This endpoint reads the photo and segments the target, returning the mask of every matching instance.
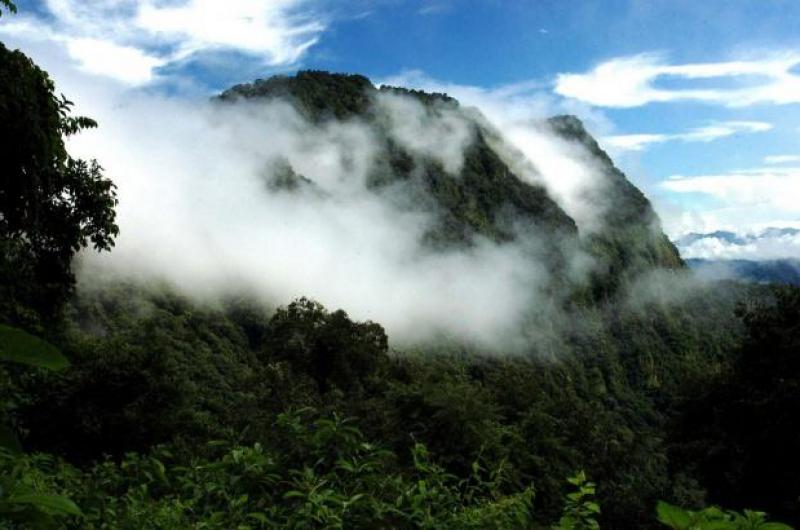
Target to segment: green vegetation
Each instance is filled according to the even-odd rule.
[[[97,125],[89,118],[69,116],[71,101],[55,95],[53,81],[22,52],[9,50],[0,42],[0,193],[0,272],[4,280],[0,285],[0,319],[23,324],[34,324],[33,319],[54,317],[53,310],[62,303],[74,280],[71,270],[71,259],[75,252],[90,244],[97,250],[109,250],[118,231],[114,222],[116,201],[113,182],[103,177],[101,167],[94,161],[76,160],[69,156],[64,145],[64,136],[74,134],[84,128]],[[23,308],[33,308],[35,312],[22,312]]]
[[[592,296],[574,296],[562,310],[570,322],[514,357],[450,342],[418,351],[393,351],[380,324],[355,321],[304,297],[272,312],[247,299],[230,299],[213,308],[197,304],[166,288],[121,284],[73,293],[72,255],[82,247],[109,250],[116,234],[114,187],[96,164],[71,159],[62,138],[94,122],[68,116],[69,102],[54,95],[52,81],[21,52],[0,49],[0,392],[0,529],[34,529],[491,528],[782,529],[755,508],[797,525],[800,467],[797,420],[800,409],[800,291],[720,284],[694,289],[674,301],[628,298],[635,273],[656,269],[673,279],[682,273],[679,255],[650,224],[654,218],[649,203],[614,167],[623,207],[595,239],[581,239],[571,219],[539,188],[521,183],[480,134],[457,178],[388,144],[388,174],[375,177],[375,187],[422,172],[425,194],[444,209],[442,228],[430,236],[432,244],[468,244],[475,233],[501,241],[511,236],[500,212],[510,212],[553,237],[588,246],[611,265],[587,287]],[[236,88],[222,98],[289,95],[317,120],[370,113],[372,85],[363,77],[308,72]],[[577,120],[561,118],[550,125],[582,141],[592,142]],[[287,169],[286,178],[275,185],[284,190],[311,183]],[[444,96],[407,92],[430,105],[458,105]]]

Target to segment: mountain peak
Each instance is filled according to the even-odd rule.
[[[219,95],[222,102],[261,99],[279,99],[288,101],[312,123],[358,118],[360,124],[370,128],[381,153],[367,182],[375,191],[401,182],[412,196],[407,203],[430,208],[440,220],[427,234],[433,246],[470,244],[477,235],[499,242],[511,241],[522,225],[539,234],[548,234],[543,244],[552,247],[548,255],[559,255],[565,247],[583,246],[604,264],[595,280],[607,286],[600,291],[614,290],[627,277],[654,267],[682,267],[683,263],[676,249],[661,232],[660,223],[647,198],[617,168],[576,116],[566,115],[552,117],[545,123],[555,136],[581,145],[604,181],[604,186],[591,201],[597,205],[611,203],[610,207],[603,207],[602,228],[584,236],[579,235],[575,221],[567,214],[541,183],[518,176],[496,146],[507,141],[474,109],[463,109],[457,100],[445,94],[388,86],[377,88],[365,76],[301,70],[296,76],[278,76],[233,87]],[[428,121],[430,127],[438,120],[467,124],[470,140],[461,153],[461,162],[455,172],[443,166],[429,148],[422,155],[394,136],[392,120],[408,120],[407,112],[415,114],[414,120]],[[422,109],[415,110],[404,103],[399,115],[385,96],[407,98],[422,105]],[[451,128],[443,127],[434,141],[446,141]],[[558,258],[552,265],[554,270],[562,267],[566,258]]]

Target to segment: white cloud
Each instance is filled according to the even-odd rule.
[[[269,66],[283,66],[295,63],[316,43],[325,26],[323,21],[309,10],[310,0],[184,0],[163,5],[152,0],[47,0],[44,5],[52,17],[42,18],[27,14],[0,25],[0,33],[30,40],[65,43],[70,57],[84,72],[108,77],[129,85],[140,85],[152,82],[156,77],[156,68],[208,51],[228,50],[248,54]]]
[[[708,142],[741,133],[752,133],[768,131],[773,127],[770,123],[751,121],[728,121],[716,123],[693,129],[683,133],[667,134],[636,134],[608,136],[603,139],[604,143],[613,148],[621,150],[641,151],[649,145],[672,141],[695,142]]]
[[[601,63],[588,72],[579,74],[565,73],[557,75],[555,92],[562,96],[579,100],[599,107],[635,107],[654,102],[689,101],[700,101],[734,107],[747,106],[760,103],[784,104],[800,102],[800,77],[791,70],[800,63],[800,52],[784,52],[749,60],[712,63],[667,64],[660,54],[643,54],[617,58]],[[730,86],[714,88],[665,88],[656,86],[656,81],[664,78],[678,78],[686,80],[713,79],[727,80]],[[746,76],[750,82],[738,85],[736,81]]]
[[[165,64],[164,60],[147,54],[138,48],[127,46],[121,46],[109,41],[90,38],[68,38],[66,42],[68,53],[77,62],[80,69],[87,73],[112,77],[128,84],[137,85],[145,84],[152,81],[154,69]]]
[[[462,114],[444,105],[429,108],[421,106],[414,100],[406,97],[389,94],[380,94],[377,100],[379,109],[384,113],[390,126],[393,140],[412,153],[429,157],[440,162],[445,170],[453,175],[459,173],[463,167],[464,151],[474,140],[475,135],[474,126],[468,122]]]
[[[674,176],[658,184],[659,188],[667,192],[687,210],[684,219],[674,219],[671,233],[676,234],[690,230],[695,232],[699,228],[705,231],[721,229],[744,233],[760,226],[782,226],[787,223],[782,220],[798,220],[797,198],[800,194],[800,167],[764,167],[716,174],[688,176]]]
[[[659,134],[628,134],[626,135],[616,135],[603,138],[603,142],[609,146],[620,150],[641,151],[647,146],[653,144],[666,142],[674,138],[673,135]]]
[[[663,188],[676,193],[698,193],[707,195],[720,200],[743,205],[769,205],[781,211],[797,210],[797,199],[800,195],[800,168],[789,167],[787,168],[759,168],[728,173],[693,176],[673,176],[659,184]]]
[[[764,157],[764,164],[783,164],[800,162],[800,155],[773,155]]]
[[[800,234],[779,234],[775,235],[762,235],[744,236],[745,243],[735,243],[722,238],[712,237],[703,238],[680,248],[681,255],[686,258],[713,259],[711,260],[726,259],[769,260],[774,259],[800,258]]]
[[[178,46],[180,57],[204,50],[220,48],[237,50],[263,56],[268,64],[274,65],[294,63],[315,43],[324,26],[319,20],[299,18],[291,14],[301,3],[296,0],[270,0],[266,1],[242,0],[190,0],[184,5],[160,7],[149,1],[142,2],[134,23],[149,34],[155,34]]]
[[[432,1],[434,2],[428,2],[424,5],[418,9],[418,14],[423,16],[432,15],[437,15],[445,13],[451,10],[452,6],[448,3],[442,2]]]
[[[590,232],[600,227],[599,221],[609,204],[604,190],[605,176],[596,166],[596,161],[582,145],[557,137],[544,125],[545,119],[556,114],[578,114],[589,128],[601,131],[611,127],[603,115],[579,103],[556,99],[546,92],[547,86],[537,81],[528,81],[491,88],[487,88],[443,82],[429,77],[418,71],[411,71],[389,78],[380,80],[379,84],[404,86],[432,92],[444,92],[458,99],[462,105],[477,107],[518,152],[510,152],[507,145],[497,144],[492,146],[501,153],[514,172],[524,180],[544,187],[555,201],[575,220],[582,231]]]
[[[104,280],[164,281],[199,299],[212,301],[241,291],[269,304],[283,304],[300,295],[310,296],[333,308],[344,308],[356,319],[373,319],[385,325],[394,343],[418,343],[448,335],[487,346],[522,346],[527,337],[519,334],[523,324],[550,306],[544,291],[549,279],[535,232],[526,232],[513,244],[496,244],[478,237],[474,247],[433,250],[422,243],[429,228],[438,221],[437,212],[398,206],[409,197],[402,181],[378,194],[366,185],[381,148],[372,129],[358,120],[311,125],[287,104],[256,102],[220,106],[208,102],[192,103],[135,91],[124,95],[111,93],[93,101],[85,110],[106,126],[70,138],[70,150],[78,156],[98,157],[118,186],[120,202],[117,211],[121,232],[113,252],[105,254],[83,253],[81,259],[81,288],[90,288]],[[312,190],[289,193],[271,190],[268,184],[276,158],[288,161],[297,172],[314,181],[322,193]],[[423,136],[442,127],[432,116],[419,120],[425,109],[410,99],[404,107],[411,122],[405,124],[387,123],[391,137]],[[442,153],[453,153],[462,147],[462,138],[452,135],[438,139]],[[395,98],[383,105],[398,105]],[[449,137],[456,145],[444,145]]]

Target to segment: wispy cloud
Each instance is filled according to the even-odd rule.
[[[445,13],[451,10],[452,6],[448,3],[443,1],[427,1],[418,9],[417,13],[424,16],[431,15],[436,15]]]
[[[602,63],[586,73],[562,73],[557,76],[555,91],[562,96],[579,100],[595,106],[627,108],[640,106],[655,102],[696,101],[718,104],[730,107],[742,107],[761,103],[784,104],[800,102],[800,77],[793,70],[800,62],[800,53],[788,51],[742,61],[672,64],[667,63],[662,55],[649,53],[617,58]],[[687,88],[667,88],[657,86],[656,82],[666,78],[689,80]],[[691,87],[691,81],[717,79],[728,83],[715,88]],[[746,76],[748,83],[740,83]]]
[[[603,114],[580,103],[553,97],[545,83],[531,80],[490,88],[444,82],[432,78],[419,71],[409,71],[387,79],[379,80],[379,84],[397,85],[420,89],[430,92],[444,92],[458,99],[464,106],[477,108],[513,147],[513,152],[506,152],[509,145],[495,145],[515,172],[523,179],[544,186],[557,203],[575,220],[581,230],[588,233],[598,228],[604,211],[609,205],[605,193],[606,179],[582,144],[555,137],[545,125],[545,119],[557,114],[574,114],[580,116],[590,130],[602,132],[610,127]]]
[[[717,199],[742,205],[769,205],[782,211],[796,211],[797,199],[800,194],[800,167],[771,168],[767,167],[735,171],[727,173],[690,176],[672,176],[660,184],[664,188],[675,193],[698,193],[708,195]]]
[[[604,143],[613,148],[620,150],[641,151],[650,145],[673,141],[692,142],[710,142],[722,138],[743,133],[754,133],[767,131],[771,129],[772,125],[766,122],[750,121],[729,121],[710,124],[681,133],[665,134],[634,134],[609,136],[604,138]]]
[[[269,66],[284,66],[294,64],[317,42],[326,25],[319,15],[313,13],[310,0],[186,0],[165,5],[149,0],[46,0],[43,5],[49,16],[43,18],[28,14],[0,25],[0,32],[30,39],[63,43],[71,59],[85,72],[112,78],[127,84],[140,85],[154,81],[159,67],[185,60],[204,52],[233,51],[249,55]]]
[[[800,155],[773,155],[764,157],[764,163],[772,165],[794,163],[800,162]]]

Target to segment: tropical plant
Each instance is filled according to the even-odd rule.
[[[52,458],[45,455],[25,455],[15,433],[8,421],[9,397],[4,395],[0,400],[0,417],[3,421],[0,425],[0,523],[18,523],[21,528],[41,529],[58,528],[62,518],[80,516],[81,512],[77,505],[66,496],[52,493],[53,486],[50,474],[42,473],[41,469],[52,463]],[[8,362],[46,370],[57,371],[66,368],[69,364],[66,358],[51,344],[16,328],[0,325],[0,361]]]
[[[567,479],[568,483],[574,487],[574,491],[567,493],[563,514],[558,523],[551,528],[554,530],[596,530],[600,528],[598,521],[601,510],[595,499],[596,484],[588,480],[584,471],[581,471]]]
[[[792,530],[791,526],[776,522],[766,522],[766,513],[750,510],[745,510],[741,513],[712,506],[699,511],[692,511],[683,509],[665,502],[659,502],[657,506],[657,517],[659,522],[674,530]]]

